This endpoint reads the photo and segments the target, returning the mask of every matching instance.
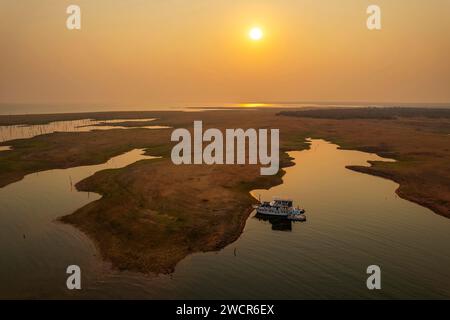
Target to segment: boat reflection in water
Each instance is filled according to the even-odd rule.
[[[261,221],[268,221],[271,225],[271,229],[275,231],[292,231],[292,227],[293,221],[286,218],[286,217],[279,216],[263,215],[265,214],[256,213],[253,217]]]

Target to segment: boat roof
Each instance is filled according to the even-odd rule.
[[[293,202],[293,200],[288,198],[274,197],[273,200],[278,201],[289,201]]]

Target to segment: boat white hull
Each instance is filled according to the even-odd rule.
[[[257,208],[257,213],[266,215],[277,216],[286,217],[291,214],[290,213],[286,211],[286,212],[279,211],[273,210],[269,208]]]
[[[274,216],[285,217],[302,216],[300,215],[304,216],[304,210],[295,209],[293,210],[285,209],[281,209],[277,210],[272,207],[264,207],[256,206],[256,212],[259,214]]]
[[[294,221],[306,221],[306,216],[303,214],[297,214],[293,215],[289,215],[288,214],[287,219]]]

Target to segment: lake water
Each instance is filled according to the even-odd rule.
[[[114,111],[172,111],[195,112],[201,112],[207,110],[225,110],[228,108],[240,107],[253,108],[276,107],[281,107],[288,108],[292,107],[317,106],[321,106],[318,104],[314,104],[310,103],[306,104],[302,103],[278,103],[274,104],[260,103],[216,103],[212,104],[199,104],[167,105],[137,105],[133,106],[107,105],[56,105],[34,104],[0,104],[0,115],[42,114],[67,113],[109,112]],[[329,106],[334,106],[332,105],[326,104]]]
[[[120,168],[140,160],[151,159],[155,157],[143,156],[144,151],[136,149],[111,159],[103,164],[45,171],[27,175],[24,179],[0,189],[0,297],[20,297],[31,298],[51,296],[59,296],[64,285],[65,270],[69,264],[89,265],[92,271],[97,269],[97,261],[93,258],[96,253],[92,242],[83,234],[72,227],[55,221],[59,216],[68,214],[85,205],[100,198],[98,194],[77,191],[73,185],[100,170]]]
[[[114,111],[172,111],[195,112],[200,112],[206,109],[211,110],[223,110],[227,108],[241,107],[248,108],[290,108],[313,107],[371,107],[375,106],[380,107],[392,107],[400,105],[379,104],[373,103],[369,104],[365,103],[341,103],[337,104],[316,102],[258,102],[234,103],[229,103],[195,104],[190,103],[186,104],[162,105],[93,105],[65,104],[14,104],[0,103],[0,115],[42,114],[67,113],[109,112]],[[450,108],[450,104],[410,104],[402,106],[409,107],[434,108]]]
[[[291,198],[307,211],[307,222],[290,222],[259,219],[252,213],[240,238],[221,251],[193,254],[181,261],[172,275],[154,276],[114,271],[98,257],[92,242],[75,228],[55,222],[56,218],[70,213],[91,201],[98,199],[98,195],[78,192],[72,188],[75,182],[107,167],[120,167],[144,158],[139,150],[125,155],[126,161],[119,161],[120,156],[103,165],[49,171],[29,175],[23,180],[0,189],[0,250],[2,257],[0,264],[0,297],[91,298],[220,298],[281,299],[358,298],[450,298],[450,220],[437,215],[425,208],[397,197],[394,190],[399,186],[391,181],[345,169],[346,165],[367,165],[367,160],[386,160],[372,154],[338,149],[336,145],[320,140],[311,140],[311,149],[290,153],[296,165],[287,169],[282,184],[269,190],[254,190],[253,194],[269,201],[274,196]],[[83,290],[69,292],[65,287],[65,268],[70,264],[77,264],[82,268]],[[382,291],[371,291],[366,288],[366,267],[374,264],[380,266],[382,274]]]

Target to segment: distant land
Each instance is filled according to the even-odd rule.
[[[351,108],[345,108],[322,109],[324,108],[295,111],[284,111],[279,113],[282,115],[308,118],[331,119],[378,119],[391,120],[403,118],[419,118],[450,119],[450,109],[440,108],[428,108],[396,107],[387,107]]]

